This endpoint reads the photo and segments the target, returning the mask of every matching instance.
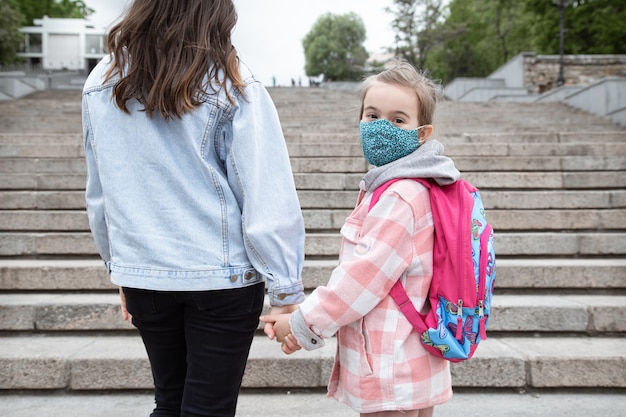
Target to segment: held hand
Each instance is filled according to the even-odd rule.
[[[275,336],[277,341],[282,343],[287,335],[291,332],[289,321],[291,314],[271,314],[259,317],[261,321],[266,323],[265,328],[265,332],[272,341]],[[268,332],[268,326],[270,329]]]
[[[271,307],[269,315],[261,317],[260,320],[266,323],[264,327],[264,332],[270,340],[273,340],[276,336],[273,326],[273,322],[271,323],[263,319],[263,317],[268,317],[268,316],[281,314],[290,313],[294,311],[298,308],[298,304],[289,304],[291,305],[279,306],[275,306]]]
[[[119,289],[120,298],[121,302],[121,310],[122,316],[124,321],[127,321],[132,322],[132,316],[128,311],[126,307],[126,302],[125,295],[121,286]]]
[[[301,347],[297,342],[296,337],[292,334],[288,334],[285,338],[282,344],[281,348],[284,353],[289,355],[290,354],[294,353],[296,351],[301,349]]]

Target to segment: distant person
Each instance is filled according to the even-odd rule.
[[[238,17],[232,0],[205,1],[134,0],[123,19],[111,29],[107,46],[111,54],[103,59],[90,74],[84,86],[82,118],[87,169],[86,200],[91,230],[112,282],[120,287],[122,315],[137,327],[147,350],[154,380],[156,408],[150,416],[234,416],[244,370],[264,302],[265,281],[272,313],[291,312],[304,297],[301,277],[304,255],[304,226],[285,143],[275,107],[265,88],[239,59],[230,37]]]
[[[428,188],[410,179],[400,180],[389,187],[374,207],[369,211],[372,193],[377,187],[394,178],[431,178],[444,185],[454,182],[461,177],[452,160],[442,155],[443,145],[431,138],[438,91],[432,81],[409,64],[400,62],[379,74],[368,77],[363,83],[360,119],[360,136],[365,159],[374,167],[362,179],[356,207],[341,229],[342,241],[339,263],[332,273],[328,285],[319,287],[291,314],[267,315],[260,319],[273,327],[265,326],[266,334],[282,343],[282,350],[289,355],[302,347],[308,350],[324,347],[324,339],[336,335],[338,348],[328,388],[328,395],[348,405],[365,417],[429,417],[433,415],[434,406],[448,401],[452,395],[449,362],[428,352],[422,345],[420,337],[388,293],[399,279],[418,310],[425,314],[429,308],[428,294],[433,268],[434,228]]]

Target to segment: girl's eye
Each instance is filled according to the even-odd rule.
[[[377,115],[373,114],[369,114],[365,116],[369,119],[376,119],[378,118]]]
[[[399,124],[403,124],[404,122],[404,120],[399,118],[395,118],[397,119],[394,119],[393,123],[398,125]]]

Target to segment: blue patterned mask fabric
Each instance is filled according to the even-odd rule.
[[[360,133],[361,143],[365,159],[371,164],[375,166],[382,166],[408,155],[415,151],[419,146],[418,130],[423,126],[410,130],[406,130],[395,126],[385,119],[378,119],[370,122],[360,122]]]

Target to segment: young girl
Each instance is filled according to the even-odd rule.
[[[401,280],[414,305],[424,314],[430,308],[427,297],[432,276],[433,224],[428,189],[412,180],[398,181],[389,187],[370,211],[369,206],[372,193],[378,186],[393,178],[432,178],[441,184],[449,184],[461,177],[452,160],[442,155],[443,145],[430,137],[438,91],[432,81],[406,63],[396,63],[393,67],[366,79],[363,84],[360,123],[361,142],[365,158],[374,166],[361,181],[357,205],[341,229],[342,243],[338,267],[334,270],[327,285],[317,288],[292,314],[266,315],[261,320],[274,326],[266,326],[266,335],[283,343],[282,350],[289,354],[302,347],[309,350],[324,346],[324,339],[337,334],[338,349],[328,388],[328,395],[350,406],[364,416],[432,416],[434,405],[450,400],[452,393],[449,363],[428,353],[422,346],[420,338],[388,293],[397,280]]]

